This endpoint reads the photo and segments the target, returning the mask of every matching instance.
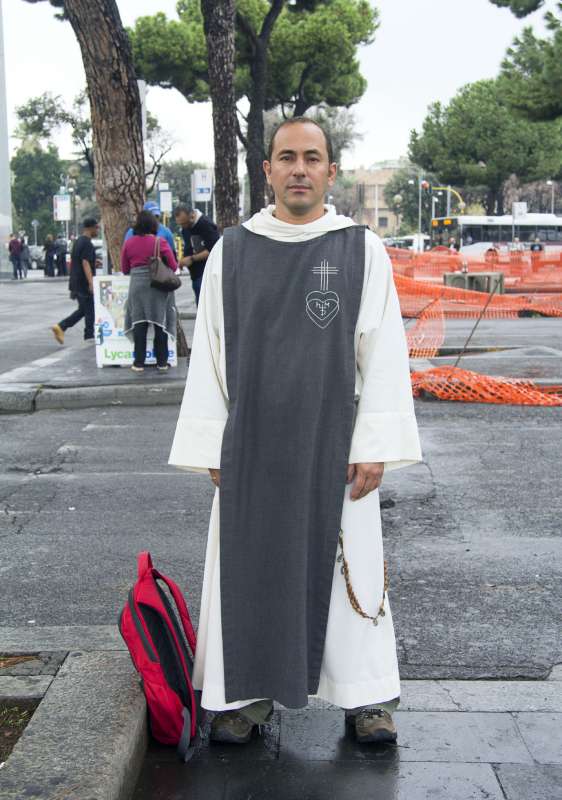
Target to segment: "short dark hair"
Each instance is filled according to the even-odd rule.
[[[179,204],[174,210],[174,217],[175,217],[180,213],[186,213],[188,214],[193,213],[194,209],[193,207],[187,204]]]
[[[145,235],[150,234],[157,235],[159,223],[155,215],[148,211],[143,210],[138,215],[132,232],[136,235]]]
[[[330,164],[334,162],[334,152],[332,140],[329,134],[322,125],[312,118],[304,116],[299,116],[285,119],[275,127],[272,133],[269,144],[267,155],[267,159],[271,161],[273,150],[275,137],[280,130],[287,125],[300,124],[310,124],[314,125],[322,131],[325,139],[328,156],[328,160]]]
[[[97,218],[89,217],[84,219],[82,224],[84,229],[96,227],[98,224]]]

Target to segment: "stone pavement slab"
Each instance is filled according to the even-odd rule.
[[[394,716],[399,732],[399,742],[398,749],[401,761],[480,763],[487,762],[532,763],[532,759],[520,736],[514,721],[509,714],[441,712],[396,712]],[[378,760],[382,757],[392,757],[394,752],[391,747],[381,757],[381,751],[367,746],[358,747],[352,737],[345,735],[345,726],[342,711],[305,710],[300,712],[286,712],[282,715],[279,759],[293,760]]]
[[[40,700],[44,695],[53,681],[53,677],[48,675],[40,676],[0,676],[0,699],[7,702]]]
[[[509,800],[562,800],[562,766],[533,766],[514,764],[501,764],[495,766],[495,771],[503,789],[505,798]]]
[[[514,715],[519,730],[522,738],[535,761],[540,764],[562,764],[562,713],[529,713],[523,712]]]

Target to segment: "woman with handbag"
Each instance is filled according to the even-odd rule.
[[[131,274],[125,317],[125,335],[134,342],[135,350],[132,370],[136,372],[144,372],[148,326],[152,324],[154,328],[154,347],[158,372],[166,372],[168,368],[168,335],[175,339],[176,325],[176,308],[172,291],[179,286],[179,280],[174,274],[177,269],[177,262],[174,254],[167,241],[157,236],[158,228],[158,221],[154,215],[147,211],[140,211],[133,229],[133,236],[124,242],[121,254],[121,268],[124,275]]]

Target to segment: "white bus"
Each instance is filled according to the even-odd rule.
[[[448,246],[453,238],[458,249],[462,250],[481,243],[498,247],[509,247],[515,236],[527,249],[537,237],[543,245],[562,246],[562,217],[552,214],[529,213],[524,216],[516,218],[514,227],[512,215],[494,216],[474,216],[470,215],[433,218],[431,225],[431,236],[432,246]]]

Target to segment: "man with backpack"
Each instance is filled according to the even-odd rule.
[[[341,707],[357,741],[378,744],[397,741],[392,713],[399,703],[400,687],[394,632],[386,588],[378,489],[384,472],[419,462],[421,455],[410,380],[407,344],[390,262],[380,238],[323,203],[336,174],[332,145],[326,132],[313,120],[293,117],[275,130],[264,169],[276,202],[239,227],[228,229],[210,254],[203,279],[187,382],[169,463],[209,474],[216,488],[211,512],[193,683],[202,693],[202,707],[215,712],[210,737],[219,742],[245,743],[271,713],[274,700],[289,708],[303,708],[312,694]]]

